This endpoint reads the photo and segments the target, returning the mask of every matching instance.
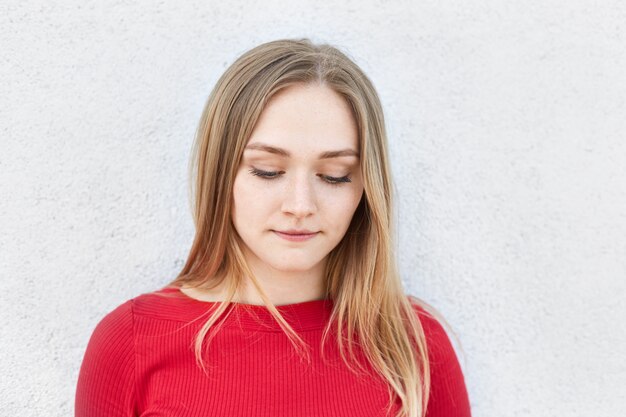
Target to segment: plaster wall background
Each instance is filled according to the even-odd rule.
[[[626,99],[626,5],[619,1],[372,1],[316,2],[114,1],[71,1],[4,1],[0,6],[0,263],[0,415],[71,416],[79,366],[91,331],[103,316],[125,300],[164,285],[181,269],[193,236],[187,189],[187,164],[193,136],[204,102],[219,75],[239,54],[260,43],[282,37],[306,37],[343,48],[368,73],[383,100],[398,198],[399,260],[407,290],[439,308],[461,340],[459,349],[474,416],[620,416],[626,407],[626,303]]]

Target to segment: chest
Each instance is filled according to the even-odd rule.
[[[349,369],[332,342],[321,347],[319,334],[308,332],[300,334],[309,347],[309,356],[300,357],[284,333],[244,334],[225,330],[214,338],[205,353],[206,373],[196,364],[193,348],[193,334],[183,340],[170,340],[170,348],[141,343],[137,351],[137,383],[138,415],[142,417],[173,416],[187,417],[230,416],[260,417],[265,416],[377,416],[394,415],[395,408],[387,415],[388,393],[384,381],[370,373],[355,373]]]

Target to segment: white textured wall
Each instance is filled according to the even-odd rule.
[[[399,196],[401,265],[409,290],[438,307],[457,331],[465,352],[463,362],[474,416],[622,416],[626,405],[626,242],[626,7],[623,1],[355,1],[265,2],[171,1],[3,1],[0,5],[0,327],[0,416],[71,416],[79,365],[91,331],[104,314],[130,297],[158,288],[177,273],[191,243],[192,225],[187,202],[187,160],[201,108],[217,77],[242,52],[259,43],[281,37],[305,36],[344,47],[372,78],[384,102]]]

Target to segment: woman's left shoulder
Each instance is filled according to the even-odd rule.
[[[454,347],[442,322],[445,318],[431,306],[413,296],[409,296],[410,303],[418,317],[423,329],[428,353],[431,381],[431,399],[428,406],[428,417],[448,416],[450,415],[468,417],[472,414],[463,372]]]
[[[414,311],[419,319],[423,329],[426,340],[431,362],[440,363],[447,363],[453,366],[458,364],[456,354],[449,335],[443,323],[446,319],[433,307],[421,300],[409,295],[408,297]],[[449,327],[448,322],[444,323]]]

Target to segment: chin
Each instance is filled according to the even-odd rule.
[[[270,266],[274,269],[278,271],[285,272],[305,272],[311,269],[313,267],[311,266],[299,264],[297,265],[291,264],[278,264],[274,265],[270,264]]]
[[[308,263],[300,262],[265,262],[273,269],[283,272],[305,272],[313,268],[316,264],[315,262],[311,263],[307,262]]]

